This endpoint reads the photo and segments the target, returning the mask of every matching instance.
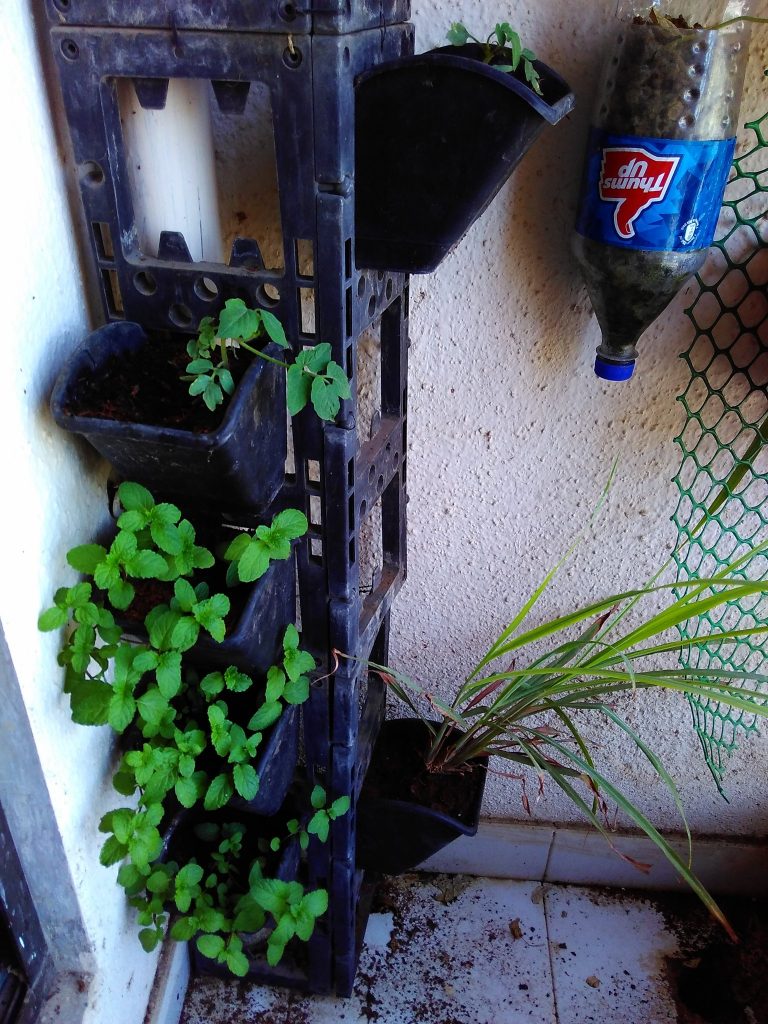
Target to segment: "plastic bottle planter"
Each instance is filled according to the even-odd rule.
[[[428,732],[419,719],[388,720],[383,724],[374,751],[370,769],[357,808],[357,867],[388,874],[398,874],[409,871],[462,835],[473,836],[477,832],[489,758],[478,758],[474,772],[446,774],[440,777],[448,796],[453,787],[467,788],[465,808],[460,818],[417,802],[406,791],[396,797],[378,795],[378,777],[391,777],[391,765],[410,752],[427,749]]]
[[[629,9],[606,63],[587,153],[581,204],[573,244],[602,333],[594,371],[604,379],[618,381],[631,378],[637,356],[636,341],[704,262],[715,231],[733,155],[748,48],[749,26],[741,23],[719,31],[671,28],[633,20]],[[670,15],[679,13],[677,2],[668,4]]]
[[[356,262],[359,267],[424,274],[434,270],[484,211],[547,123],[555,125],[574,106],[574,96],[563,79],[547,66],[537,62],[544,96],[539,96],[515,76],[483,63],[479,46],[447,47],[381,65],[361,77],[356,86]]]
[[[83,379],[97,378],[115,356],[138,353],[152,344],[139,324],[123,322],[108,324],[90,335],[68,360],[57,381],[50,403],[55,421],[66,430],[83,435],[124,477],[145,484],[156,496],[185,502],[186,507],[211,506],[223,511],[261,511],[270,505],[283,482],[287,443],[286,436],[285,382],[283,369],[254,357],[228,404],[220,425],[209,433],[85,416],[78,411],[78,385]],[[271,346],[264,351],[277,356],[278,348]]]

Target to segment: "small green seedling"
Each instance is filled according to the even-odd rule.
[[[463,46],[471,41],[482,46],[484,63],[491,65],[497,70],[515,74],[521,66],[525,80],[538,95],[542,95],[540,76],[534,65],[537,58],[531,50],[523,46],[520,36],[507,22],[497,24],[492,32],[484,42],[472,35],[462,23],[458,22],[452,24],[447,36],[450,43],[456,46]]]
[[[265,336],[284,350],[291,350],[281,322],[271,313],[262,309],[249,309],[242,299],[231,299],[226,302],[218,323],[209,316],[200,321],[198,337],[188,342],[187,351],[191,359],[186,369],[190,396],[200,396],[212,412],[234,391],[234,381],[229,368],[232,343],[258,357],[282,367],[287,371],[287,400],[289,412],[294,416],[310,402],[321,420],[332,421],[339,412],[341,401],[351,397],[348,378],[342,367],[333,361],[331,346],[325,343],[301,351],[292,364],[271,357],[250,343]]]

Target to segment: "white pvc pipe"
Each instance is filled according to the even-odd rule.
[[[211,91],[208,81],[171,79],[166,104],[163,110],[146,110],[140,106],[131,82],[123,79],[117,88],[140,247],[145,254],[156,257],[160,232],[164,230],[182,232],[194,261],[225,262],[225,258],[218,204],[214,145],[210,111]]]

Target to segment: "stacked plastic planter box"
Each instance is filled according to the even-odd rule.
[[[362,874],[355,867],[355,806],[382,717],[384,700],[381,684],[367,683],[356,661],[343,661],[332,676],[334,650],[383,662],[387,655],[389,610],[405,576],[406,435],[408,284],[406,276],[357,269],[355,255],[354,80],[378,64],[413,52],[408,0],[315,0],[310,9],[280,0],[221,0],[215,6],[140,0],[122,4],[89,0],[47,0],[52,48],[57,63],[87,224],[107,320],[136,322],[158,340],[192,332],[202,316],[216,315],[228,298],[241,297],[251,305],[269,307],[282,322],[295,350],[320,340],[332,344],[333,359],[346,368],[353,391],[333,424],[323,424],[309,411],[292,422],[294,465],[265,519],[283,507],[303,508],[312,524],[296,555],[303,644],[320,664],[303,720],[306,775],[335,798],[349,793],[353,810],[335,823],[330,844],[309,847],[309,885],[328,888],[331,905],[310,943],[305,962],[269,971],[254,965],[252,976],[275,984],[289,983],[317,991],[351,991],[365,919]],[[192,263],[182,237],[168,230],[162,237],[157,258],[139,250],[115,82],[131,78],[142,106],[162,109],[169,78],[207,79],[222,110],[243,107],[250,82],[268,87],[272,103],[284,254],[284,271],[265,271],[255,242],[237,238],[229,264]],[[358,338],[380,320],[381,404],[369,439],[358,439]],[[360,593],[361,529],[367,521],[381,532],[382,563],[369,593]],[[313,295],[316,327],[311,335],[302,330],[301,293]],[[298,256],[312,245],[312,272]],[[205,513],[232,513],[230,508],[213,508],[207,498]]]

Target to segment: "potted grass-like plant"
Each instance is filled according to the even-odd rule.
[[[555,125],[574,107],[574,96],[566,82],[523,44],[518,33],[506,22],[497,24],[485,42],[474,38],[460,22],[453,25],[448,36],[451,45],[379,65],[360,77],[356,85],[356,260],[359,267],[414,273],[430,273],[456,245],[489,204],[546,125]]]
[[[678,789],[662,761],[623,716],[614,702],[624,694],[661,690],[693,695],[762,717],[768,717],[763,690],[768,678],[748,672],[679,667],[678,656],[692,646],[722,648],[768,634],[768,624],[691,639],[668,639],[670,630],[712,609],[767,593],[768,583],[745,580],[745,565],[765,545],[742,556],[712,578],[667,584],[654,582],[604,599],[528,629],[523,626],[562,562],[552,570],[449,700],[441,700],[432,689],[390,667],[370,665],[415,717],[385,723],[358,806],[359,865],[392,874],[409,869],[460,835],[476,832],[489,756],[513,765],[516,776],[527,767],[556,785],[613,846],[606,811],[611,802],[653,842],[718,919],[731,931],[721,911],[685,861],[602,767],[584,731],[585,717],[624,734],[664,782],[681,814],[690,845],[690,835]],[[642,618],[643,605],[671,596],[665,607]],[[540,652],[542,643],[548,647],[517,668],[532,647]]]

